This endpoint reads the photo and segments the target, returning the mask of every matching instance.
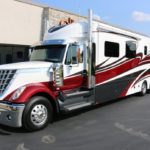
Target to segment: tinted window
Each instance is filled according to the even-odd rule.
[[[76,64],[84,62],[83,61],[83,54],[84,48],[86,51],[86,46],[81,44],[82,45],[70,44],[68,48],[68,50],[65,63],[68,64]]]
[[[19,51],[18,53],[17,51],[17,58],[22,59],[23,59],[23,52]]]
[[[136,43],[133,41],[127,41],[126,44],[126,57],[128,58],[132,58],[136,57]]]
[[[66,26],[67,25],[62,25],[64,26],[55,26],[49,29],[48,32],[51,33],[61,29],[62,28]]]
[[[58,62],[62,62],[66,46],[64,45],[50,45],[46,46],[38,46],[33,49],[30,60],[33,61],[43,61]]]
[[[106,41],[105,44],[105,56],[110,57],[119,57],[119,44],[118,43],[110,42]]]
[[[144,54],[147,55],[147,46],[144,46]]]
[[[7,54],[6,57],[6,63],[12,63],[12,55],[11,54]]]
[[[76,45],[70,45],[68,48],[68,50],[66,60],[66,64],[77,64],[78,62],[77,58],[77,54],[78,46]]]

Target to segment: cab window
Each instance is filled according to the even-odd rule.
[[[82,45],[70,44],[68,48],[66,59],[65,64],[78,64],[83,62],[83,52],[84,46]]]

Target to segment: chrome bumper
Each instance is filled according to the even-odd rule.
[[[22,125],[22,116],[25,106],[24,104],[12,104],[0,103],[0,124],[9,126],[14,127],[21,127]]]

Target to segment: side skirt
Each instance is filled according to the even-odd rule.
[[[125,90],[143,71],[139,71],[134,73],[123,77],[109,82],[104,84],[98,85],[96,86],[95,91],[95,96],[96,102],[101,103],[106,102],[110,100],[120,98],[122,94]]]

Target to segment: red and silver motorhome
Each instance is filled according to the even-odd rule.
[[[38,44],[33,46],[30,61],[26,62],[3,65],[0,66],[0,124],[16,127],[20,127],[22,126],[31,131],[44,128],[48,123],[52,121],[54,114],[62,112],[66,112],[92,105],[127,96],[135,93],[139,93],[144,96],[150,88],[150,37],[124,29],[109,25],[99,21],[93,21],[91,15],[91,10],[89,20],[88,22],[73,23],[66,25],[57,26],[49,29],[45,35],[43,41]]]

